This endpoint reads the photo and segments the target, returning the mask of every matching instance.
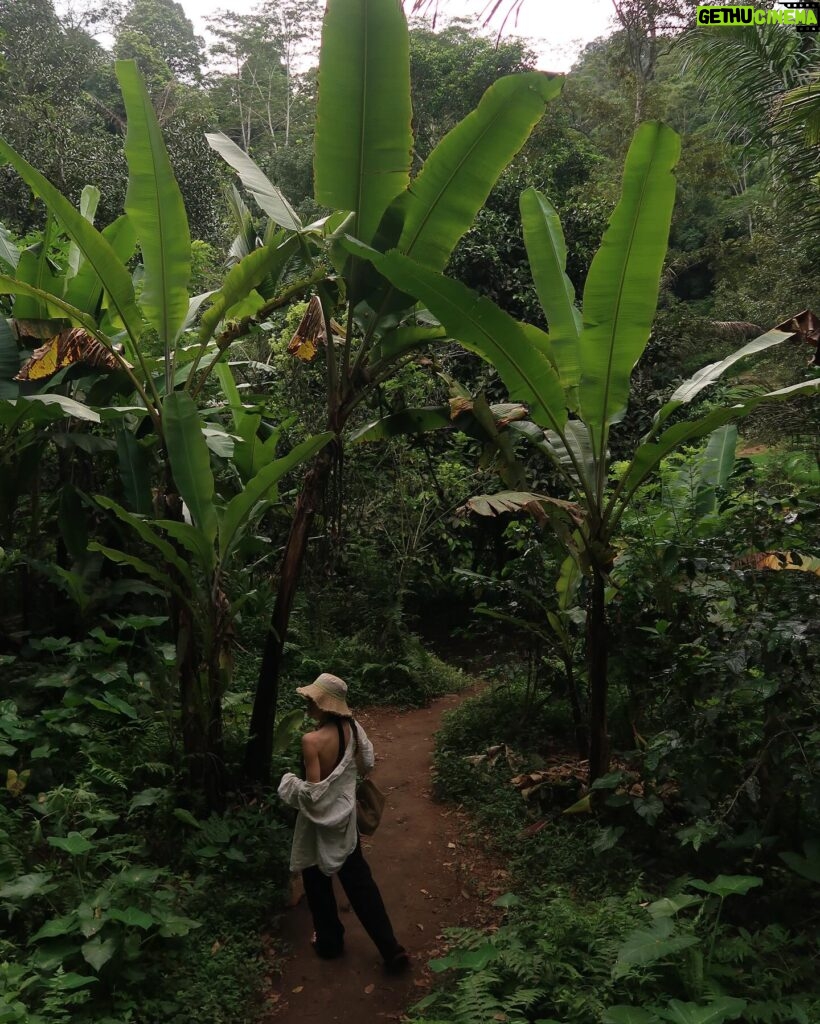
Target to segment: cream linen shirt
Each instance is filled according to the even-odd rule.
[[[292,773],[286,773],[279,782],[278,795],[287,804],[298,809],[291,854],[290,870],[294,872],[316,865],[326,876],[335,875],[355,848],[358,838],[355,795],[357,780],[357,767],[355,753],[355,734],[351,728],[351,735],[340,763],[327,778],[315,784],[301,779]],[[360,723],[356,723],[362,762],[368,772],[374,765],[373,747]]]

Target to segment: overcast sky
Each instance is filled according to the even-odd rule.
[[[612,0],[525,0],[516,27],[510,18],[504,35],[514,33],[527,39],[532,47],[539,55],[539,66],[544,70],[567,71],[585,43],[610,31],[612,20]],[[179,0],[200,34],[207,35],[205,19],[220,10],[226,9],[239,13],[251,12],[257,0]],[[441,4],[451,16],[469,16],[481,14],[487,0],[448,0]]]

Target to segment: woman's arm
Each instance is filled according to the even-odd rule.
[[[358,740],[355,757],[357,768],[361,777],[366,777],[374,767],[375,762],[375,758],[373,746],[363,729],[357,722],[356,725],[356,735]]]

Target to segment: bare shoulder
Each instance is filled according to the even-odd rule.
[[[319,749],[322,745],[323,738],[319,731],[313,731],[303,734],[301,742],[303,751],[314,751]]]
[[[329,730],[320,728],[303,734],[302,739],[302,747],[303,751],[323,751],[329,744],[331,739],[335,742],[335,733],[331,733]]]

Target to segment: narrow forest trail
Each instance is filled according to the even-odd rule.
[[[374,744],[378,763],[373,776],[388,798],[380,827],[375,836],[363,840],[363,850],[379,885],[398,938],[412,956],[412,969],[397,979],[383,972],[379,955],[349,907],[339,884],[335,883],[341,918],[346,930],[344,958],[332,961],[319,960],[309,945],[312,929],[305,898],[283,915],[280,934],[272,938],[272,954],[275,958],[284,945],[290,949],[280,976],[272,979],[271,993],[259,1024],[363,1024],[400,1020],[405,1009],[422,997],[431,985],[426,961],[444,951],[443,929],[451,926],[488,924],[500,915],[491,902],[507,888],[507,873],[476,836],[465,813],[433,801],[430,769],[434,738],[444,712],[460,704],[466,694],[444,696],[426,708],[404,712],[377,707],[357,714]]]

